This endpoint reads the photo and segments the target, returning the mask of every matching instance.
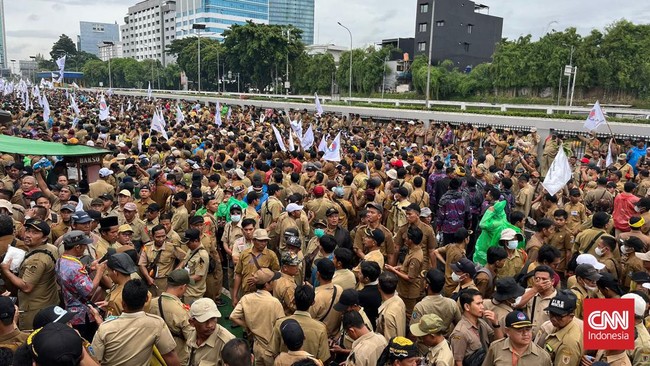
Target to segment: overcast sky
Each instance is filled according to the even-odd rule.
[[[4,0],[6,26],[8,59],[26,59],[38,53],[47,55],[60,34],[65,33],[75,41],[79,31],[79,21],[92,21],[122,24],[128,6],[136,4],[136,0]],[[650,1],[613,0],[577,0],[483,0],[483,4],[490,6],[490,14],[504,18],[503,37],[514,38],[531,33],[535,40],[548,29],[562,30],[573,25],[582,34],[588,34],[592,28],[602,29],[613,22],[624,18],[635,23],[647,22],[650,17]],[[352,30],[354,47],[377,43],[386,38],[413,37],[417,0],[316,0],[315,31],[315,42],[322,44],[332,43],[343,46],[349,46],[349,34],[336,24],[338,20]]]

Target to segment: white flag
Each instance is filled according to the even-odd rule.
[[[302,120],[300,121],[291,121],[290,124],[291,127],[298,137],[298,138],[302,138],[303,137],[302,128]]]
[[[127,111],[131,111],[132,107],[132,104],[130,99],[129,98],[127,105]]]
[[[80,110],[74,98],[74,95],[70,95],[70,105],[73,110],[78,117],[80,114]]]
[[[169,139],[165,129],[161,121],[160,116],[156,113],[155,112],[151,122],[151,126],[150,128],[151,130],[159,132],[162,136],[164,138],[167,140]]]
[[[78,83],[77,85],[76,82],[74,82],[70,85],[74,88],[77,89],[79,89]]]
[[[327,161],[334,161],[339,162],[341,159],[340,140],[341,132],[339,132],[332,143],[330,145],[325,152],[323,159]]]
[[[315,139],[312,127],[312,125],[310,125],[308,129],[303,136],[301,140],[301,145],[304,150],[308,150],[311,146],[313,146]]]
[[[289,129],[289,151],[294,151],[295,149],[295,147],[293,137],[293,133],[292,129]]]
[[[177,105],[176,108],[176,120],[177,124],[179,124],[185,120],[185,118],[179,105]]]
[[[272,125],[272,128],[274,132],[276,139],[282,151],[286,152],[287,150],[287,149],[284,144],[282,137],[280,133],[274,125]]]
[[[557,154],[550,167],[542,184],[550,195],[554,195],[563,188],[572,176],[571,166],[562,146],[560,146]]]
[[[232,107],[229,106],[228,109],[226,119],[229,123],[231,121],[232,113]]]
[[[57,81],[58,83],[62,83],[63,82],[64,74],[66,59],[66,55],[65,55],[60,58],[56,60],[56,63],[59,68],[59,78]]]
[[[606,123],[606,120],[598,100],[596,101],[585,122],[584,127],[590,131],[596,130],[602,124]]]
[[[215,124],[220,127],[222,124],[221,111],[220,104],[217,100],[216,104],[215,115]]]
[[[606,165],[607,167],[611,166],[614,162],[614,160],[612,154],[612,140],[611,138],[608,147],[608,153],[606,159]]]
[[[106,102],[106,101],[103,94],[100,99],[99,110],[99,118],[101,121],[105,121],[109,116],[109,107]]]
[[[149,82],[148,87],[147,93],[148,99],[149,100],[151,100],[152,96],[151,82]]]
[[[163,111],[160,109],[157,110],[158,115],[158,119],[160,123],[161,123],[163,127],[166,127],[166,122],[164,118]]]
[[[50,116],[50,108],[49,103],[45,94],[44,93],[42,98],[43,102],[43,119],[46,123],[49,120]]]
[[[142,153],[142,134],[139,134],[138,143],[138,152],[141,153]]]
[[[326,152],[327,150],[327,144],[326,137],[327,136],[323,135],[320,142],[318,147],[318,151]]]
[[[317,114],[320,117],[323,113],[323,109],[321,105],[320,101],[317,94],[315,92],[315,103]]]
[[[122,116],[124,115],[124,108],[123,104],[120,104],[120,111],[119,115]]]

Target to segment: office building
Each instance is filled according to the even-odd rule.
[[[310,45],[306,46],[306,51],[308,55],[325,54],[331,54],[333,57],[336,65],[338,66],[340,58],[343,52],[349,52],[349,47],[342,46],[338,46],[333,44],[325,44],[323,45]]]
[[[386,91],[393,92],[409,92],[412,79],[411,69],[410,67],[414,56],[415,46],[415,38],[395,38],[382,40],[380,46],[383,48],[388,48],[392,50],[387,56],[385,60],[385,65],[389,72],[384,77],[382,86]]]
[[[302,40],[305,45],[312,45],[314,42],[314,0],[269,0],[269,22],[273,25],[291,25],[302,30]]]
[[[222,33],[232,25],[243,25],[249,20],[255,23],[264,24],[269,24],[269,0],[232,0],[228,1],[218,0],[204,0],[200,1],[192,0],[176,0],[176,18],[175,23],[176,29],[175,34],[177,39],[195,35],[197,30],[193,29],[193,24],[204,24],[205,28],[200,31],[202,37],[206,37],[221,40],[223,39]]]
[[[172,0],[144,0],[128,8],[128,12],[124,19],[125,24],[121,26],[123,57],[133,58],[139,61],[147,59],[152,59],[160,61],[165,66],[175,61],[173,58],[165,53],[165,47],[175,39],[176,32],[175,28],[176,20],[176,1]]]
[[[36,74],[38,63],[35,59],[28,60],[18,60],[19,66],[19,73],[20,77],[27,80],[34,81],[34,75]]]
[[[100,45],[98,57],[103,61],[107,61],[110,59],[120,58],[124,57],[123,52],[123,47],[121,43],[114,43],[110,44],[106,44]]]
[[[6,32],[5,21],[4,0],[0,0],[0,33],[1,31],[0,38],[0,69],[7,69],[9,68],[7,56],[7,50],[6,52],[7,47]]]
[[[436,64],[445,60],[451,60],[456,67],[464,70],[485,62],[490,62],[497,43],[500,42],[502,34],[503,18],[489,15],[489,7],[466,0],[417,0],[417,9],[415,29],[415,55],[423,55],[428,56],[430,35],[433,29],[432,63]],[[432,9],[432,2],[435,2],[435,9]],[[432,10],[434,18],[432,23]]]
[[[87,52],[99,57],[99,47],[103,45],[106,42],[116,43],[120,41],[119,34],[119,25],[116,23],[100,23],[96,22],[80,21],[80,33],[77,40],[77,50]]]

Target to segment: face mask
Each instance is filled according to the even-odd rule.
[[[231,221],[235,223],[238,223],[241,219],[241,215],[231,215]]]
[[[586,287],[584,288],[591,292],[595,292],[599,289],[597,287],[593,287],[585,285],[584,287]]]
[[[321,238],[325,233],[324,229],[318,228],[314,230],[314,234],[317,238]]]
[[[460,276],[454,272],[452,272],[451,277],[453,282],[460,282]]]
[[[513,250],[517,248],[519,243],[517,240],[512,240],[514,241],[508,241],[507,248]]]
[[[521,301],[522,297],[523,296],[520,296],[516,298],[515,299],[512,305],[513,308],[517,307]]]
[[[621,249],[621,253],[627,254],[630,250],[631,249],[624,245],[623,245],[619,248]]]
[[[641,212],[641,208],[639,206],[635,206],[634,209],[637,213]]]
[[[597,247],[596,249],[595,247],[595,254],[600,257],[601,256],[604,254],[601,248]]]

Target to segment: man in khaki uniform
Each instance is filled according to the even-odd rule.
[[[421,249],[423,252],[423,269],[431,268],[430,263],[436,263],[434,251],[437,247],[437,241],[432,226],[424,223],[420,219],[421,210],[416,204],[412,204],[405,210],[406,214],[407,224],[400,227],[395,235],[394,242],[396,252],[399,252],[402,246],[405,245],[409,228],[417,228],[421,230],[423,234],[423,238],[420,244]]]
[[[294,276],[298,275],[299,265],[303,262],[296,253],[286,252],[282,256],[281,265],[281,277],[276,282],[273,294],[281,303],[283,307],[286,316],[290,316],[295,310],[294,293],[296,286],[296,282]]]
[[[606,233],[605,228],[608,223],[610,218],[608,214],[604,212],[596,212],[592,218],[592,223],[593,227],[583,230],[576,236],[573,247],[572,252],[579,252],[583,254],[587,253],[595,256],[595,249],[597,246],[597,237],[599,237]]]
[[[280,251],[285,251],[286,249],[284,233],[290,228],[297,228],[302,242],[306,238],[310,230],[309,220],[303,210],[303,206],[293,203],[289,203],[286,208],[286,212],[281,215],[278,220],[277,225],[275,228],[275,234],[279,236],[279,244]]]
[[[194,284],[189,284],[183,300],[185,304],[191,305],[191,303],[202,297],[206,291],[206,280],[209,263],[209,256],[207,250],[202,246],[200,238],[201,234],[199,230],[191,228],[187,230],[184,235],[183,240],[184,244],[188,247],[189,251],[183,260],[177,268],[187,270]]]
[[[312,192],[314,198],[310,200],[305,204],[305,208],[308,212],[312,212],[314,216],[314,221],[322,220],[326,220],[326,213],[329,208],[334,208],[333,202],[329,200],[329,198],[325,197],[325,187],[321,185],[315,186]]]
[[[186,351],[189,355],[189,361],[188,365],[217,366],[223,365],[221,353],[225,344],[236,337],[222,326],[216,323],[221,316],[216,304],[212,299],[206,298],[197,299],[191,306],[190,311],[190,323],[195,329],[187,340],[186,347]]]
[[[305,338],[305,334],[299,323],[293,319],[286,319],[281,321],[279,320],[282,338],[288,349],[280,353],[274,360],[274,366],[291,366],[295,363],[306,359],[311,360],[316,366],[321,366],[324,364],[320,360],[308,352],[304,351],[303,348]]]
[[[529,215],[534,194],[534,189],[529,183],[529,176],[523,173],[518,179],[518,186],[519,188],[515,198],[515,210],[522,212],[527,216]]]
[[[378,316],[376,321],[377,327],[376,332],[383,335],[387,339],[399,336],[406,336],[407,312],[403,299],[395,292],[399,285],[399,281],[395,273],[384,271],[378,278],[379,283],[378,288],[382,299],[382,303],[378,309]]]
[[[279,218],[284,210],[284,206],[280,200],[280,195],[283,188],[276,184],[270,184],[267,189],[268,198],[262,205],[260,214],[261,216],[261,221],[259,226],[268,230],[271,238],[271,249],[277,248],[279,237],[274,230]]]
[[[420,245],[423,239],[423,233],[418,227],[410,227],[407,232],[407,238],[405,243],[408,247],[408,251],[401,266],[394,267],[389,265],[385,266],[386,270],[394,273],[398,278],[398,285],[397,290],[405,304],[407,321],[409,320],[414,307],[420,297],[422,288],[421,272],[427,267],[423,267],[424,257],[422,249]],[[410,214],[419,220],[419,206],[410,207]]]
[[[545,310],[549,312],[550,317],[550,321],[543,324],[537,334],[535,341],[537,345],[544,348],[550,356],[554,365],[570,365],[574,366],[579,365],[583,353],[582,338],[583,334],[582,327],[579,321],[575,318],[574,314],[576,307],[576,298],[570,291],[562,290],[551,300],[550,304]]]
[[[456,302],[450,298],[442,296],[445,276],[443,272],[437,269],[429,269],[425,275],[426,287],[427,295],[419,302],[415,305],[410,321],[410,325],[415,324],[427,314],[436,314],[443,320],[445,332],[445,335],[449,335],[453,329],[453,327],[461,318],[460,310]]]
[[[223,271],[221,258],[219,254],[217,237],[218,223],[215,217],[215,210],[218,206],[214,203],[218,202],[211,197],[206,199],[206,207],[207,211],[203,216],[203,223],[202,227],[196,226],[201,224],[193,217],[191,220],[191,227],[200,229],[202,234],[201,238],[201,242],[204,248],[208,251],[209,257],[209,261],[208,272],[206,280],[206,289],[205,296],[214,299],[218,306],[223,306],[224,304],[221,298],[221,294],[223,287]],[[236,204],[232,207],[238,207]]]
[[[137,207],[134,202],[129,202],[124,205],[124,220],[123,224],[129,224],[133,230],[132,241],[134,245],[136,250],[139,251],[144,243],[151,241],[146,225],[144,221],[137,217]]]
[[[100,237],[95,246],[96,248],[96,259],[102,259],[107,253],[109,248],[117,250],[121,247],[122,244],[116,243],[118,235],[119,229],[119,224],[117,216],[108,216],[106,217],[102,217],[99,224],[99,231]]]
[[[552,366],[551,359],[546,351],[536,344],[532,342],[532,323],[526,314],[520,311],[516,310],[509,313],[505,318],[505,332],[508,337],[499,340],[492,343],[489,348],[483,363],[485,365],[494,365],[511,364]]]
[[[123,298],[122,305],[124,312],[119,317],[104,321],[95,308],[91,307],[91,312],[100,326],[92,342],[95,358],[103,365],[148,365],[155,345],[165,362],[169,366],[179,366],[180,362],[175,351],[176,344],[164,320],[157,316],[145,313],[144,308],[149,295],[146,284],[140,280],[131,280],[125,284],[124,290],[128,295]]]
[[[359,233],[364,233],[366,228],[368,228],[372,230],[379,229],[384,233],[385,239],[381,247],[381,251],[387,258],[389,264],[394,265],[396,264],[397,258],[395,254],[395,248],[393,240],[393,233],[381,224],[382,216],[384,211],[382,206],[380,204],[373,202],[368,202],[365,207],[367,211],[366,218],[367,224],[357,226],[356,231],[357,235],[354,236],[354,251],[360,259],[364,259],[364,235],[359,235]]]
[[[50,228],[45,221],[34,219],[26,220],[25,226],[24,243],[29,248],[19,268],[19,276],[15,275],[10,269],[11,261],[0,265],[3,277],[18,289],[18,299],[20,306],[20,328],[25,330],[33,329],[32,325],[33,319],[37,312],[46,307],[59,304],[59,292],[56,284],[55,265],[59,255],[56,247],[46,242],[50,232]]]
[[[0,296],[0,347],[8,348],[13,351],[25,343],[29,337],[29,333],[23,332],[19,330],[14,320],[16,308],[12,300],[7,296]]]
[[[150,206],[156,202],[150,198],[151,193],[151,189],[149,185],[145,185],[140,188],[139,194],[141,199],[135,202],[138,211],[138,215],[140,219],[145,219],[145,213]]]
[[[257,291],[253,293],[249,293],[243,296],[234,309],[230,316],[230,320],[236,324],[246,328],[251,333],[254,338],[253,352],[255,356],[255,365],[260,366],[273,366],[272,352],[270,345],[274,323],[285,315],[282,306],[278,300],[271,294],[276,281],[281,274],[268,268],[261,268],[254,273],[253,278]]]
[[[343,289],[339,286],[331,283],[335,271],[335,267],[332,261],[325,257],[317,262],[316,266],[317,272],[316,276],[320,284],[315,290],[315,297],[314,304],[310,307],[309,312],[313,319],[323,322],[326,326],[328,336],[333,338],[339,334],[341,322],[341,313],[334,310],[334,305],[339,302]]]
[[[265,229],[256,229],[253,235],[253,247],[244,251],[241,255],[240,259],[235,268],[235,278],[232,296],[233,304],[236,305],[239,300],[240,293],[245,294],[254,292],[256,288],[254,282],[253,276],[257,270],[264,268],[269,268],[275,272],[280,268],[278,259],[275,253],[266,247],[270,239]]]
[[[111,195],[115,193],[115,187],[108,183],[106,179],[110,177],[114,172],[106,168],[101,168],[99,172],[99,179],[94,182],[89,184],[89,191],[88,195],[92,198],[97,198],[104,194],[111,194]]]
[[[356,311],[348,311],[343,316],[343,328],[345,333],[354,340],[351,351],[345,362],[346,366],[353,366],[357,365],[361,366],[372,365],[376,365],[378,360],[387,344],[386,338],[379,334],[372,332],[367,328],[361,315]]]
[[[131,275],[137,272],[137,268],[130,256],[125,253],[116,253],[108,256],[107,267],[108,276],[114,284],[109,291],[105,301],[107,302],[106,308],[107,316],[119,316],[124,310],[122,303],[123,291],[125,284],[131,279]],[[147,304],[144,308],[148,309]]]
[[[416,322],[410,325],[410,332],[426,347],[425,356],[426,365],[439,366],[455,366],[453,354],[448,343],[445,338],[445,334],[447,328],[441,317],[434,313],[425,315]]]
[[[141,273],[149,286],[151,293],[155,296],[159,296],[162,291],[167,287],[167,277],[174,268],[175,261],[184,259],[186,253],[178,246],[166,240],[167,235],[165,229],[162,225],[156,225],[152,230],[153,241],[146,244],[143,249],[140,255],[138,265]]]
[[[171,272],[167,277],[167,288],[160,296],[152,300],[149,313],[160,316],[164,320],[170,331],[176,343],[175,350],[182,364],[187,364],[189,356],[185,348],[186,341],[195,331],[194,327],[190,324],[190,316],[186,305],[180,300],[183,296],[188,286],[193,283],[189,276],[188,272],[183,269],[178,269]]]
[[[315,295],[314,289],[308,285],[301,285],[296,288],[294,297],[295,301],[296,310],[292,315],[277,320],[273,328],[273,333],[271,338],[270,347],[272,354],[274,357],[280,353],[288,350],[281,336],[280,326],[285,319],[294,319],[299,323],[305,334],[305,338],[303,346],[303,350],[313,355],[321,360],[328,360],[330,356],[326,326],[321,322],[313,319],[308,311],[310,306],[314,303]]]
[[[188,222],[189,214],[185,204],[187,200],[187,192],[177,192],[173,197],[171,205],[172,219],[172,227],[181,237],[188,228]]]

